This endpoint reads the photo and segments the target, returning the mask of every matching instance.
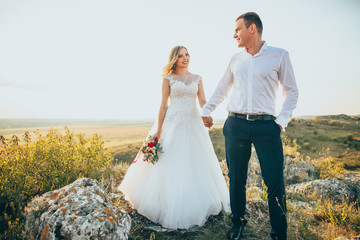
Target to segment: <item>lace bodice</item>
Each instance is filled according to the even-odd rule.
[[[191,74],[192,73],[187,73],[181,76],[177,75],[165,75],[164,78],[168,80],[170,84],[170,104],[167,113],[167,115],[174,113],[175,115],[187,113],[198,113],[196,106],[196,99],[198,91],[198,85],[201,78],[199,75]]]
[[[201,78],[199,75],[195,75],[190,73],[186,73],[186,74],[180,76],[178,75],[165,75],[164,78],[170,81],[170,97],[171,101],[176,99],[177,98],[187,97],[196,98],[198,90],[198,84]]]

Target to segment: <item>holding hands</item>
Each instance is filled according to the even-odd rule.
[[[207,127],[210,129],[213,125],[213,119],[210,115],[209,117],[202,117],[202,119],[206,128]]]

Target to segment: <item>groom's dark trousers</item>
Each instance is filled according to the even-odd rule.
[[[228,174],[230,181],[230,199],[232,214],[232,220],[235,225],[244,218],[246,202],[246,184],[248,168],[248,164],[251,153],[251,144],[254,144],[259,161],[263,178],[268,190],[268,198],[271,227],[272,227],[271,234],[279,236],[286,237],[287,222],[286,221],[286,201],[284,180],[283,173],[284,161],[282,143],[280,135],[281,130],[274,120],[247,120],[229,116],[224,124],[223,133],[225,137],[226,158],[229,171]]]

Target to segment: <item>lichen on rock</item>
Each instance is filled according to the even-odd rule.
[[[131,225],[131,218],[126,212],[120,209],[112,202],[106,192],[101,188],[96,180],[85,178],[80,178],[71,184],[57,190],[43,194],[43,195],[34,199],[29,205],[26,211],[26,220],[24,234],[24,239],[127,239]]]

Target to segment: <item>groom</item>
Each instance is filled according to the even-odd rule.
[[[287,127],[297,103],[298,92],[288,52],[282,49],[269,46],[262,39],[263,26],[260,18],[255,12],[248,12],[237,18],[235,22],[235,38],[241,51],[233,56],[224,75],[210,99],[202,108],[201,113],[205,126],[211,127],[212,121],[210,115],[224,99],[232,87],[234,88],[227,108],[229,114],[223,128],[225,138],[226,158],[229,171],[228,175],[230,180],[230,200],[233,226],[227,235],[228,239],[240,239],[247,221],[245,217],[246,193],[246,184],[248,164],[251,153],[251,144],[254,144],[259,160],[263,178],[268,190],[268,198],[271,227],[271,239],[287,239],[286,202],[285,189],[283,173],[284,161],[282,145],[280,134]],[[284,102],[279,116],[274,118],[276,93],[279,83],[283,89]]]

